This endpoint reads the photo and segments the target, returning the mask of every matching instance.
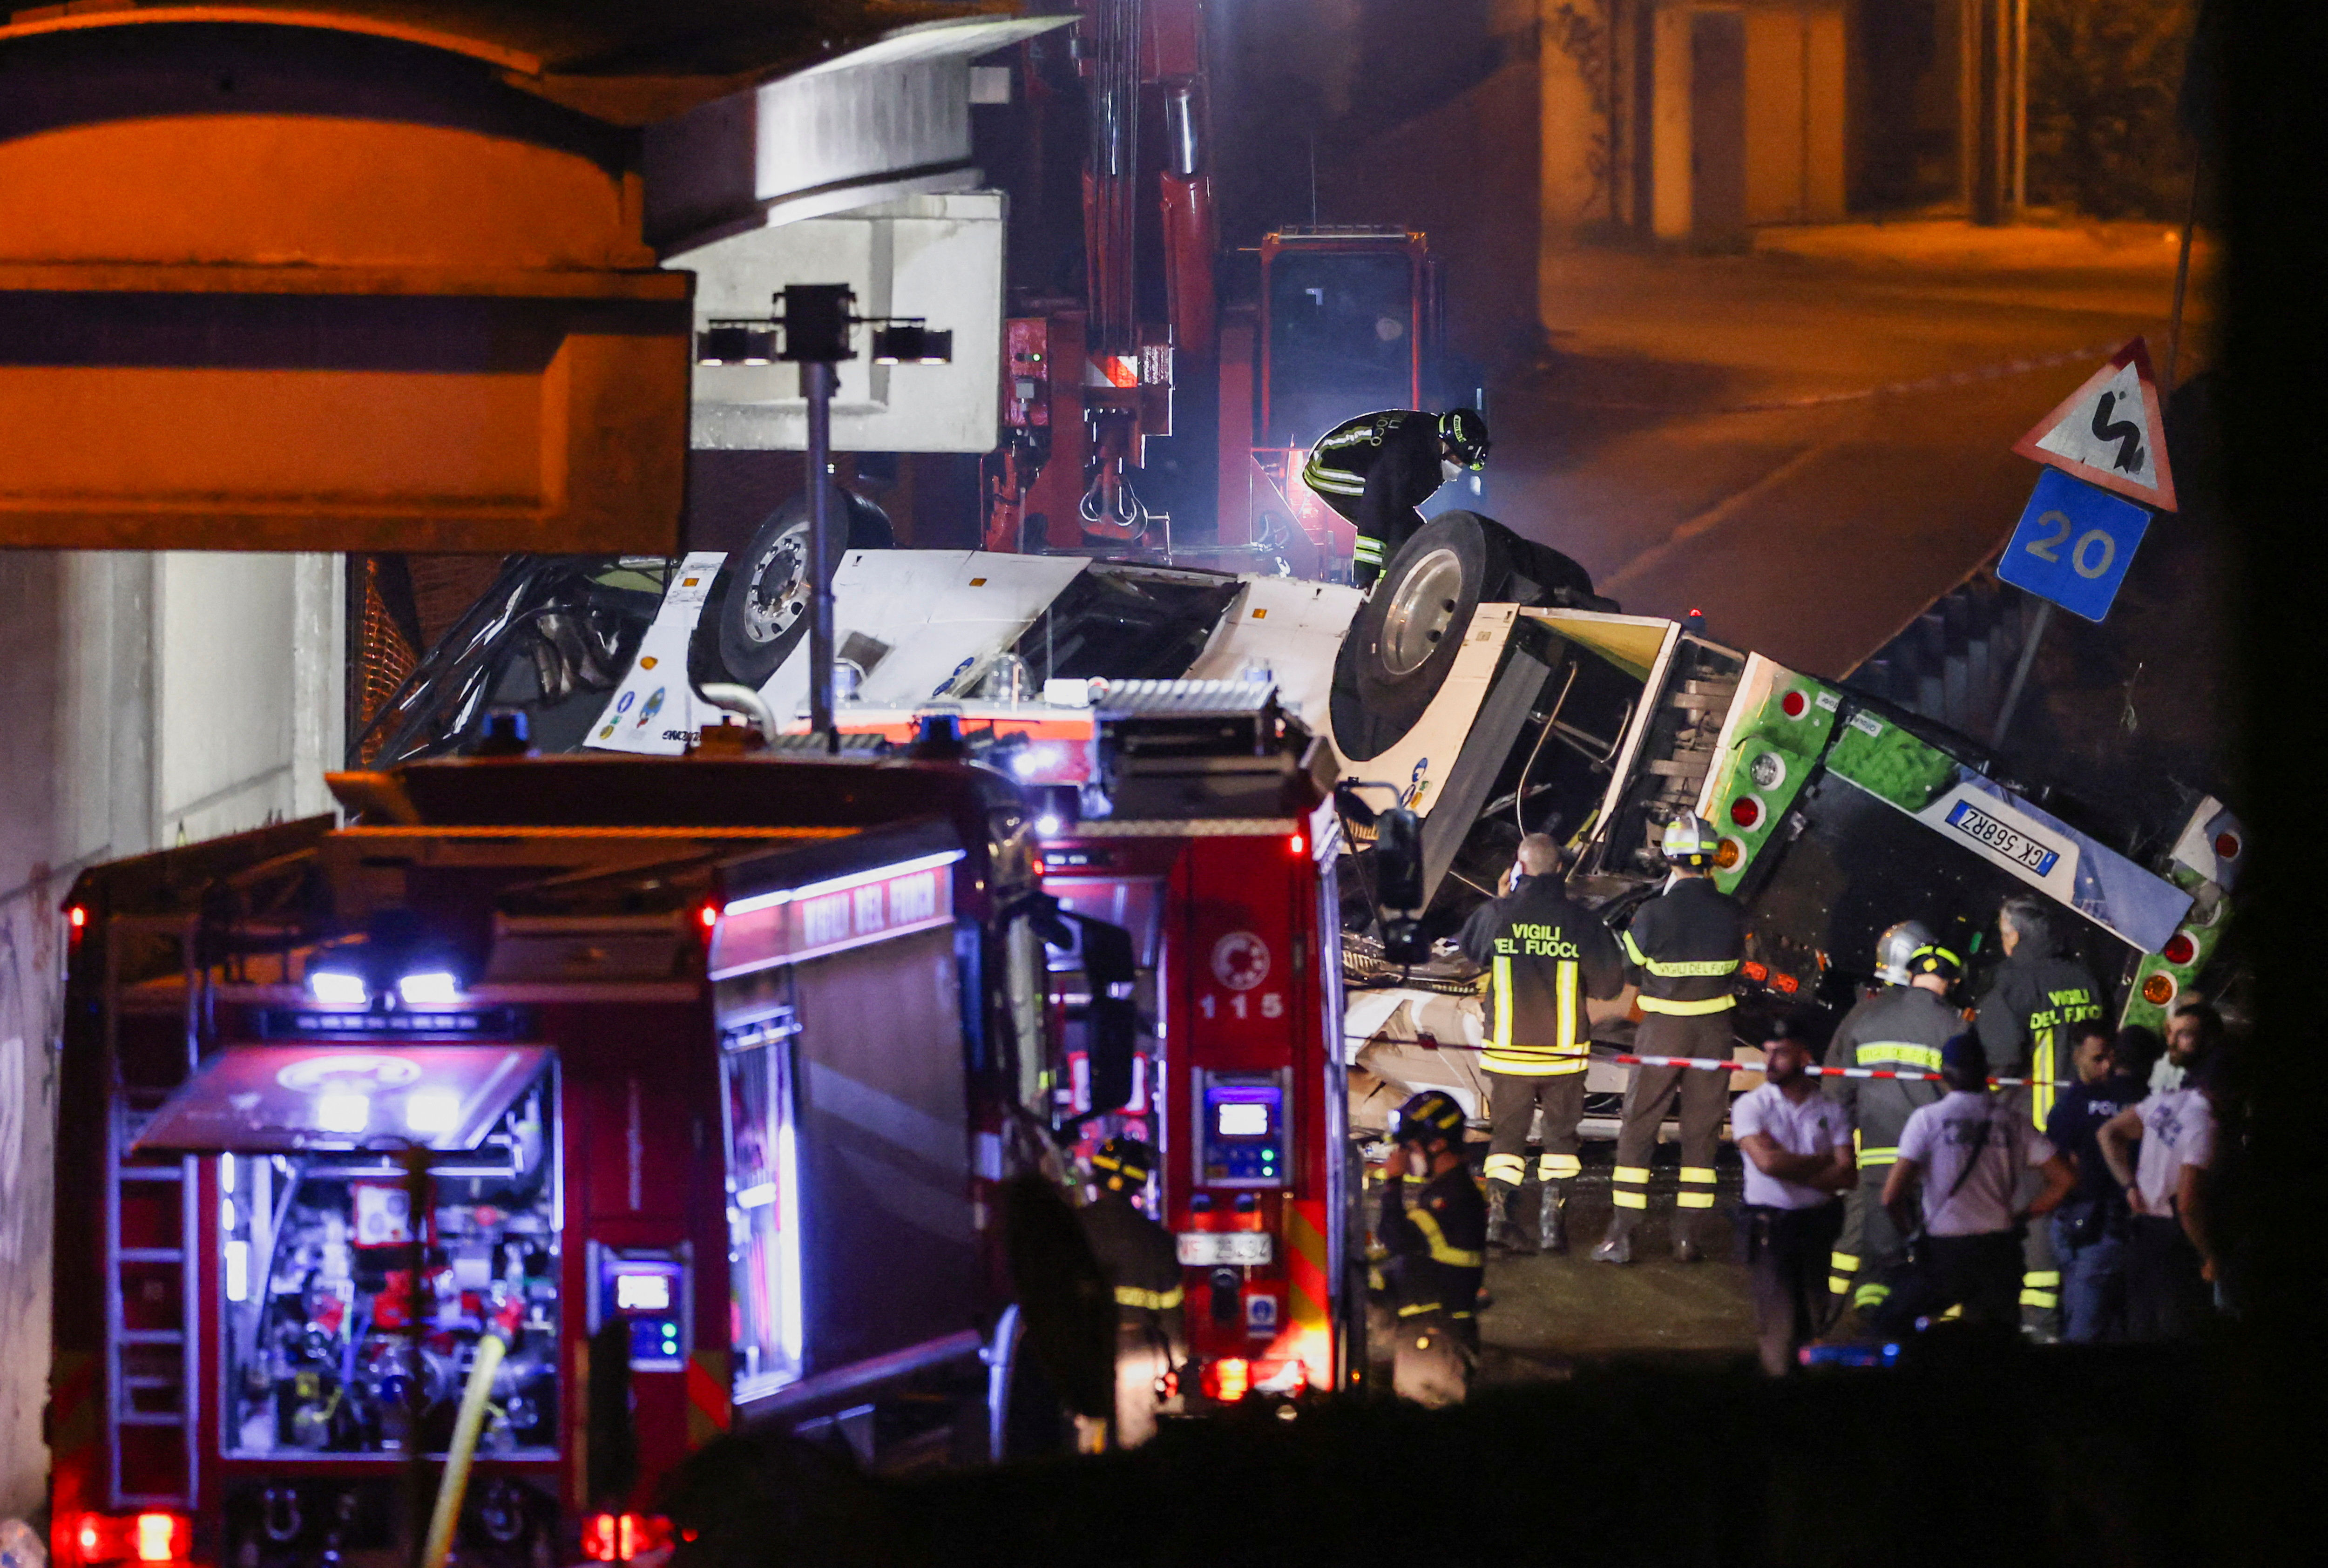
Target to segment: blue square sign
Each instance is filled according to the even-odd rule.
[[[2042,474],[1996,569],[2000,578],[2098,624],[2106,617],[2151,516],[2146,510],[2050,467]]]

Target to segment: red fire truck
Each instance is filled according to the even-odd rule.
[[[99,868],[75,885],[61,1094],[59,1206],[52,1423],[55,1554],[74,1568],[143,1561],[272,1568],[408,1558],[430,1494],[466,1497],[444,1523],[462,1563],[515,1568],[643,1557],[661,1545],[657,1488],[689,1452],[737,1425],[827,1432],[868,1458],[1000,1458],[1030,1394],[1000,1224],[1000,1185],[1026,1171],[1067,1176],[1062,1147],[1135,1131],[1166,1150],[1160,1197],[1190,1266],[1199,1400],[1344,1382],[1356,1350],[1347,1270],[1353,1188],[1343,1168],[1331,763],[1266,699],[1225,708],[1177,687],[1094,714],[1102,788],[1043,791],[1044,842],[1021,788],[985,767],[870,756],[738,756],[733,743],[681,759],[479,757],[334,777],[349,826],[319,818]]]
[[[1343,1388],[1363,1376],[1363,1283],[1348,1262],[1364,1252],[1359,1180],[1347,1133],[1337,862],[1340,847],[1330,748],[1282,718],[1265,683],[1116,682],[1092,713],[1094,758],[1108,814],[1078,818],[1065,806],[1038,815],[1044,887],[1065,910],[1117,924],[1131,933],[1142,1035],[1131,1093],[1111,1103],[1072,1084],[1084,1147],[1120,1132],[1157,1143],[1162,1157],[1154,1211],[1175,1230],[1185,1278],[1192,1393],[1201,1401],[1234,1401],[1252,1392]],[[1095,998],[1103,990],[1085,974],[1065,995]]]
[[[1039,1158],[1048,1077],[1031,839],[1017,788],[987,770],[942,764],[695,757],[655,762],[525,758],[440,762],[334,778],[352,825],[319,818],[97,869],[74,887],[62,1089],[52,1423],[55,1554],[66,1564],[188,1561],[261,1568],[405,1557],[461,1413],[489,1336],[506,1343],[474,1417],[475,1473],[453,1545],[462,1562],[523,1567],[640,1556],[656,1544],[649,1507],[671,1467],[734,1422],[830,1423],[861,1441],[878,1404],[887,1441],[981,1451],[1010,1391],[1008,1296],[992,1243],[995,1184]]]

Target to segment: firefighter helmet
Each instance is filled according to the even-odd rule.
[[[1962,976],[1963,963],[1958,955],[1950,950],[1932,943],[1928,943],[1916,949],[1908,961],[1907,968],[1910,976],[1936,975],[1951,983]]]
[[[1711,864],[1719,847],[1719,839],[1713,826],[1704,819],[1692,814],[1685,813],[1673,818],[1664,829],[1661,844],[1662,853],[1666,859],[1694,869],[1704,869]]]
[[[1157,1163],[1153,1148],[1141,1141],[1119,1136],[1107,1139],[1093,1155],[1090,1163],[1108,1191],[1119,1192],[1144,1188]]]
[[[1459,1137],[1465,1117],[1460,1103],[1443,1091],[1427,1090],[1410,1097],[1394,1116],[1391,1131],[1395,1142],[1413,1141],[1425,1143],[1442,1139],[1452,1141]]]
[[[1439,434],[1459,465],[1473,471],[1483,470],[1487,465],[1490,447],[1490,439],[1483,415],[1473,408],[1456,408],[1442,413],[1438,421]]]
[[[1934,935],[1920,921],[1908,920],[1893,925],[1879,937],[1876,948],[1876,962],[1879,977],[1889,985],[1906,985],[1910,978],[1909,962],[1918,950],[1933,943]]]

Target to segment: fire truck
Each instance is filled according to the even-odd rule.
[[[1224,278],[1215,193],[1209,27],[1204,0],[1079,0],[1072,41],[1047,34],[1019,46],[1024,100],[997,113],[982,151],[1012,196],[1013,244],[1030,256],[1083,256],[1079,288],[1052,278],[1016,292],[1005,330],[1001,442],[983,465],[984,547],[988,551],[1097,554],[1225,569],[1282,569],[1313,580],[1347,580],[1354,532],[1298,480],[1309,446],[1342,420],[1381,408],[1485,404],[1481,375],[1449,352],[1441,265],[1424,235],[1399,224],[1277,226],[1261,239],[1253,276]],[[1056,179],[1045,152],[1083,138],[1080,179]],[[1475,506],[1485,493],[1469,475],[1441,503]]]
[[[1044,888],[1065,909],[1128,929],[1141,1034],[1134,1082],[1094,1094],[1081,1072],[1069,1085],[1084,1151],[1117,1132],[1156,1143],[1163,1158],[1151,1211],[1174,1229],[1184,1274],[1190,1364],[1182,1378],[1200,1403],[1233,1403],[1249,1393],[1344,1388],[1363,1377],[1363,1282],[1349,1262],[1362,1255],[1361,1180],[1347,1134],[1338,869],[1341,847],[1331,748],[1282,715],[1268,685],[1244,681],[1158,681],[1113,684],[1089,715],[1095,766],[1106,784],[1101,816],[1075,811],[1091,793],[1050,786],[1037,822]],[[1096,1004],[1108,987],[1085,972],[1056,996],[1068,1011]]]
[[[438,1458],[475,1471],[447,1543],[465,1563],[522,1565],[634,1558],[657,1545],[652,1501],[672,1465],[733,1424],[824,1422],[859,1442],[916,1443],[975,1455],[1000,1440],[1017,1347],[994,1229],[995,1184],[1044,1160],[1050,1079],[1032,838],[1016,786],[987,770],[937,763],[699,756],[684,759],[478,758],[334,776],[349,826],[316,818],[90,870],[73,888],[61,1109],[52,1421],[55,1554],[65,1563],[187,1561],[267,1568],[406,1554]]]
[[[298,822],[92,869],[73,888],[61,1116],[89,1134],[61,1153],[52,1418],[55,1553],[70,1565],[178,1561],[276,1568],[408,1552],[435,1491],[432,1545],[507,1568],[642,1557],[665,1543],[657,1488],[689,1453],[735,1427],[827,1433],[870,1460],[997,1459],[1044,1426],[1000,1220],[1002,1185],[1028,1172],[1071,1187],[1074,1153],[1118,1131],[1152,1140],[1166,1155],[1150,1210],[1169,1218],[1191,1275],[1193,1404],[1346,1382],[1360,1357],[1349,1269],[1355,1186],[1344,1166],[1331,753],[1255,687],[1171,682],[1121,692],[1084,715],[1091,786],[1020,786],[989,768],[876,755],[878,737],[851,737],[845,755],[744,755],[733,728],[681,758],[478,756],[333,776],[349,822]]]

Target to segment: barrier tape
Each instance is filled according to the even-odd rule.
[[[1726,1069],[1734,1072],[1758,1072],[1763,1070],[1760,1065],[1728,1059],[1594,1053],[1600,1059],[1625,1064],[1680,1066],[1713,1070]],[[1807,1074],[1821,1076],[1937,1082],[1945,1082],[1943,1074],[1906,1070],[1812,1066],[1806,1068]],[[2038,1080],[2030,1078],[1993,1076],[1986,1080],[1989,1085],[2009,1087],[2040,1085],[2071,1086],[2075,1080]]]
[[[1591,1059],[1620,1065],[1660,1066],[1745,1073],[1764,1071],[1761,1064],[1726,1058],[1701,1058],[1596,1050],[1591,1053]],[[1911,1070],[1808,1066],[1805,1073],[1816,1076],[1932,1082],[1946,1082],[1943,1074]],[[1488,1047],[1463,1043],[1445,1043],[1429,1036],[1413,1039],[1382,1039],[1383,1044],[1416,1046],[1425,1049],[1484,1052]],[[1992,1076],[1985,1081],[1992,1086],[2074,1086],[2075,1079],[2036,1080],[2032,1078]],[[1377,1037],[1347,1036],[1348,1039],[1373,1042]]]

